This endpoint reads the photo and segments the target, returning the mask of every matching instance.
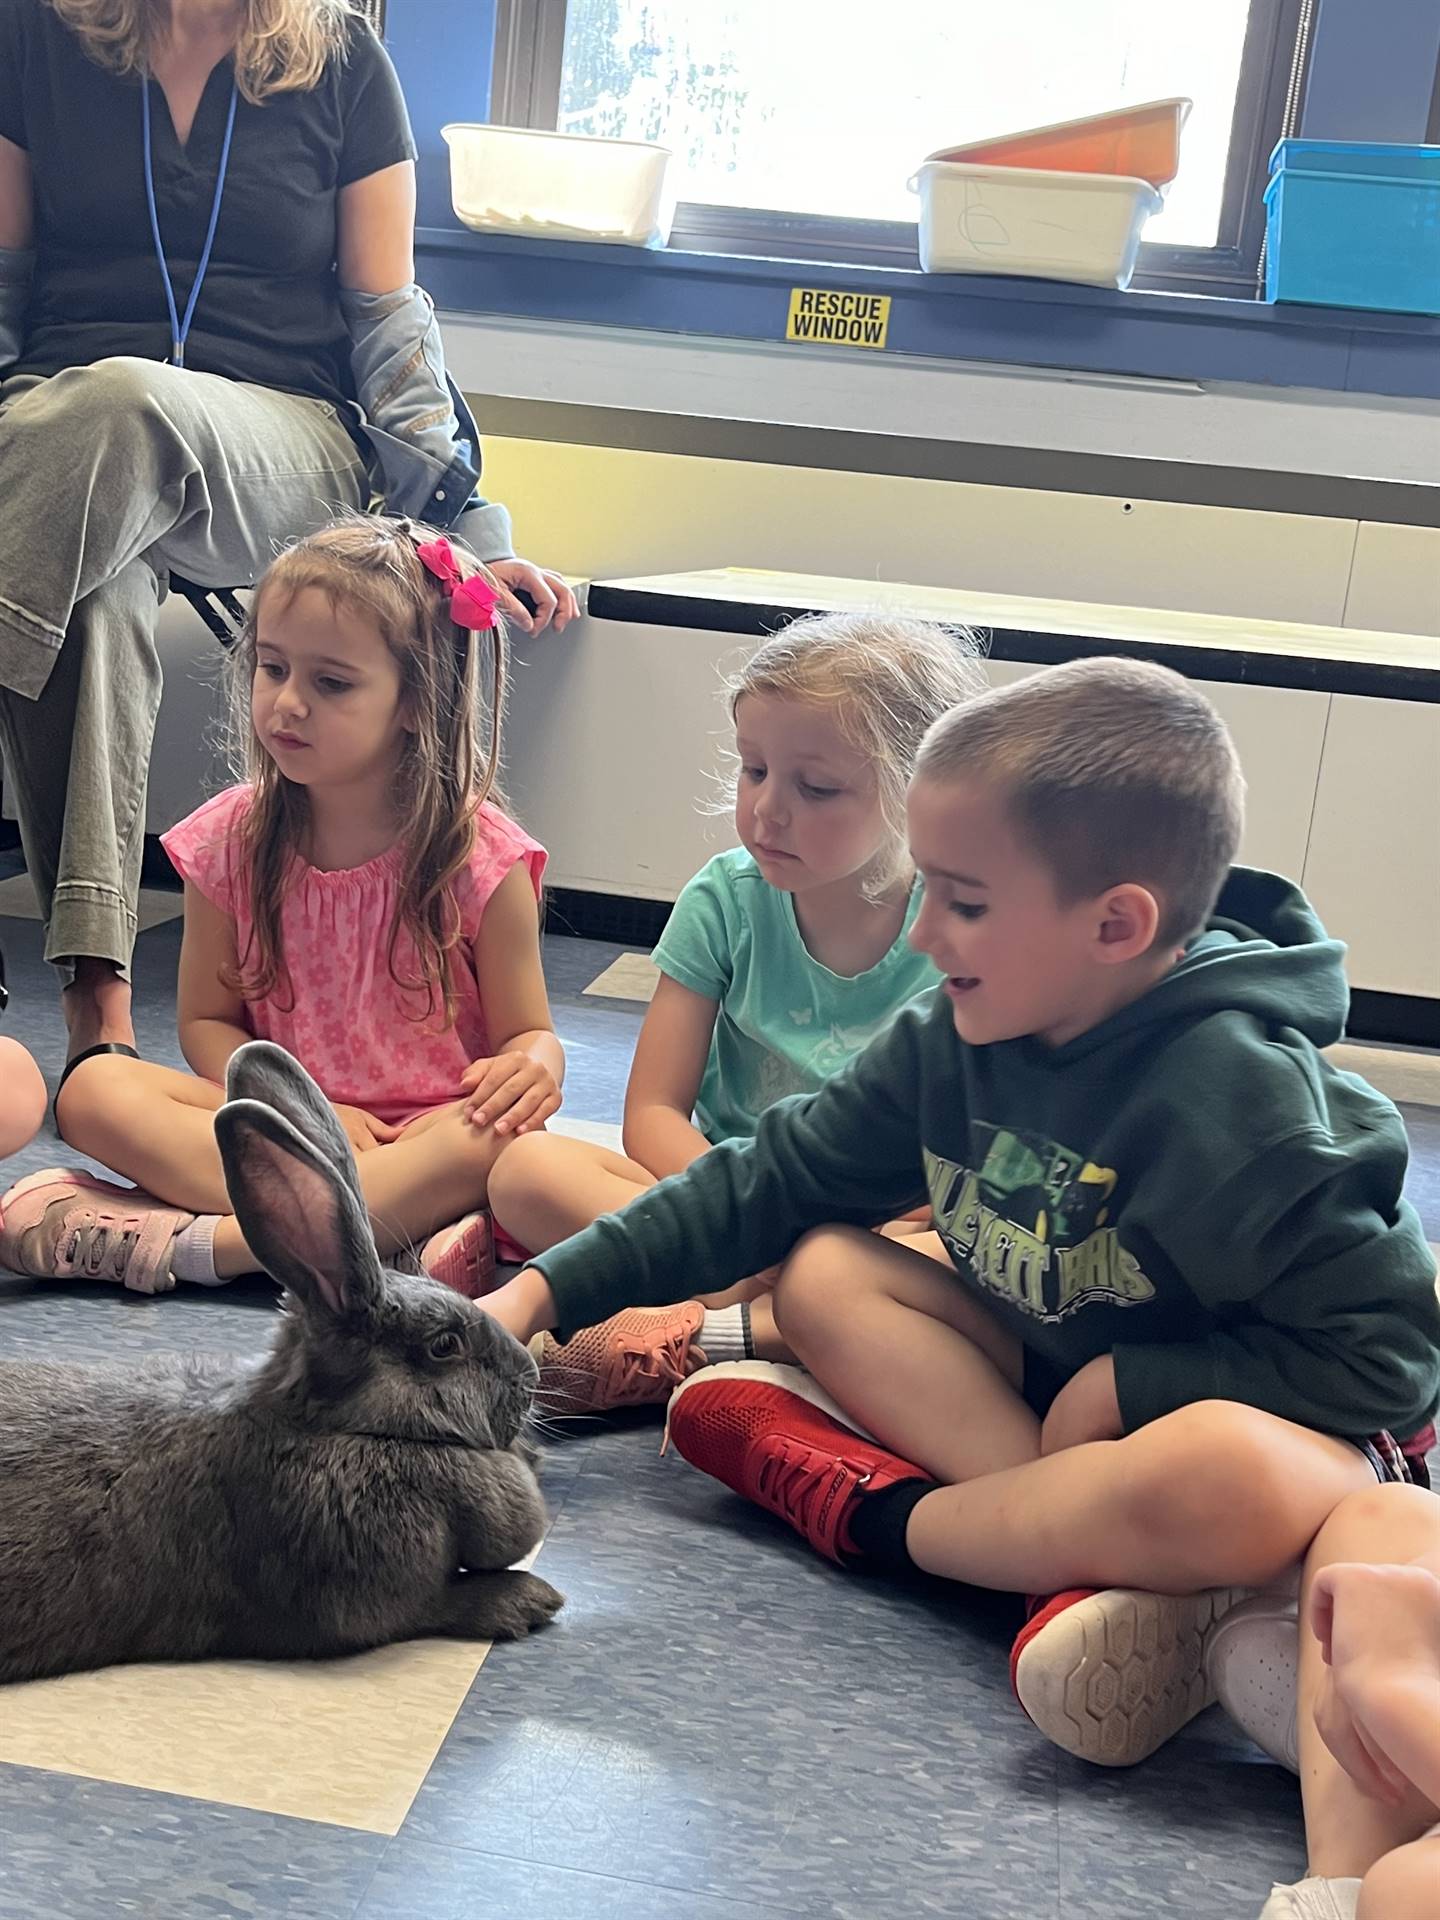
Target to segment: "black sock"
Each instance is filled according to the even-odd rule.
[[[853,1511],[848,1517],[842,1542],[870,1565],[892,1571],[918,1571],[906,1545],[906,1532],[911,1514],[921,1499],[936,1489],[937,1483],[925,1477],[897,1481],[874,1492],[861,1491]]]

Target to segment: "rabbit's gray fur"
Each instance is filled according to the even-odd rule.
[[[541,1538],[545,1514],[523,1430],[537,1373],[529,1354],[486,1313],[430,1280],[381,1269],[347,1143],[321,1093],[286,1052],[256,1041],[234,1055],[216,1128],[232,1202],[252,1250],[287,1290],[284,1315],[267,1356],[253,1364],[176,1359],[95,1367],[23,1362],[0,1364],[0,1681],[129,1661],[224,1656],[297,1657],[337,1655],[419,1635],[513,1638],[551,1618],[562,1596],[533,1574],[506,1570]]]

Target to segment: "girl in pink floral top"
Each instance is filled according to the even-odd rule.
[[[131,1049],[101,1048],[74,1062],[56,1102],[66,1141],[138,1183],[130,1190],[61,1170],[24,1179],[0,1203],[0,1263],[40,1277],[94,1277],[157,1293],[184,1279],[214,1285],[257,1266],[230,1210],[212,1126],[230,1057],[250,1037],[271,1039],[291,1051],[326,1092],[357,1154],[361,1181],[382,1252],[420,1244],[423,1267],[464,1292],[482,1291],[493,1263],[484,1204],[490,1169],[510,1139],[541,1127],[559,1107],[563,1057],[551,1023],[540,961],[538,899],[545,852],[494,804],[505,655],[494,594],[477,562],[408,522],[353,516],[289,547],[262,580],[236,661],[249,779],[208,801],[164,838],[186,887],[178,1004],[180,1043],[193,1075],[138,1060]],[[481,751],[482,657],[492,719]]]

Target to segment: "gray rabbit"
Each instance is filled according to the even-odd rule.
[[[534,1574],[507,1570],[541,1538],[545,1511],[522,1433],[537,1373],[525,1349],[479,1308],[428,1279],[381,1269],[348,1144],[321,1093],[288,1053],[257,1041],[234,1054],[216,1127],[229,1193],[251,1248],[287,1290],[286,1312],[266,1358],[248,1363],[176,1358],[90,1367],[22,1362],[0,1364],[0,1682],[136,1660],[337,1655],[420,1635],[510,1639],[548,1621],[563,1597]]]

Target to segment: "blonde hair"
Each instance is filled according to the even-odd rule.
[[[351,0],[243,0],[243,14],[235,51],[235,74],[241,96],[254,105],[271,95],[288,91],[308,91],[318,84],[330,59],[345,50],[349,25],[360,16]],[[151,47],[169,24],[169,0],[48,0],[49,5],[97,64],[125,76],[147,72]]]
[[[1096,658],[1056,666],[997,690],[935,724],[919,752],[915,775],[939,781],[972,778],[999,787],[1007,813],[1031,850],[1051,871],[1060,900],[1068,905],[1128,881],[1155,892],[1161,909],[1156,945],[1181,945],[1206,923],[1237,850],[1243,824],[1244,782],[1232,740],[1217,711],[1199,688],[1168,668],[1124,659]]]
[[[731,719],[744,696],[775,697],[832,709],[841,735],[875,770],[880,811],[889,836],[888,855],[866,889],[878,893],[913,871],[907,848],[905,794],[921,744],[930,726],[949,709],[985,690],[979,643],[968,630],[882,611],[821,613],[798,618],[760,646],[726,684]],[[730,780],[726,803],[734,805],[734,780]]]
[[[403,821],[405,856],[395,914],[387,938],[387,963],[397,986],[425,995],[421,1021],[441,1011],[445,1027],[453,1024],[456,1004],[449,959],[462,934],[453,885],[476,845],[476,809],[487,799],[499,799],[498,776],[507,654],[502,624],[477,633],[452,623],[440,585],[419,559],[416,542],[435,535],[409,520],[349,514],[284,549],[258,585],[244,631],[230,659],[232,758],[253,792],[242,830],[241,857],[248,863],[252,929],[238,972],[226,983],[248,1000],[269,997],[286,977],[280,924],[283,895],[310,819],[305,788],[286,779],[256,736],[250,710],[262,611],[313,587],[327,594],[331,605],[374,623],[399,667],[408,727],[391,797],[397,819]],[[397,942],[408,929],[419,959],[419,978],[403,978],[397,968]],[[488,650],[489,735],[482,748],[482,662]],[[462,575],[489,574],[465,548],[453,546]]]

